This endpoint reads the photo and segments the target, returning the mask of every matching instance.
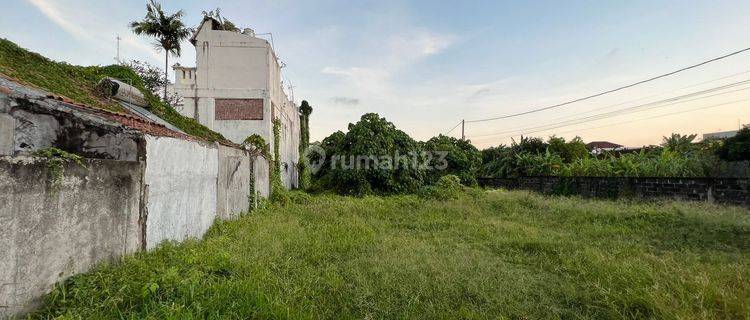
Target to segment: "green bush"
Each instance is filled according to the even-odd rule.
[[[716,154],[722,159],[728,161],[737,161],[750,160],[750,127],[747,126],[742,129],[733,137],[724,139],[723,144],[717,149]]]
[[[250,146],[261,153],[266,159],[270,158],[269,144],[265,140],[263,137],[257,134],[252,134],[246,138],[243,142],[243,146]]]
[[[521,143],[515,143],[509,147],[503,146],[487,149],[482,151],[484,162],[481,172],[485,176],[505,177],[536,176],[602,176],[625,177],[700,177],[709,175],[721,166],[708,148],[705,150],[698,146],[685,146],[685,141],[691,137],[673,136],[668,148],[656,148],[635,153],[620,154],[610,153],[595,157],[589,155],[582,140],[576,138],[568,142],[561,138],[551,137],[547,144],[541,144],[539,139],[522,138]],[[546,145],[543,151],[539,151],[542,145]]]
[[[461,179],[458,176],[449,174],[450,175],[445,175],[439,178],[437,182],[433,185],[424,186],[419,190],[418,195],[423,198],[430,199],[437,199],[442,200],[457,199],[463,192],[466,188],[462,183]]]
[[[359,122],[348,125],[348,133],[336,132],[323,140],[320,146],[326,151],[326,158],[324,164],[314,177],[316,181],[314,183],[316,191],[332,190],[340,194],[354,195],[411,193],[417,190],[423,185],[426,175],[426,170],[420,166],[423,162],[420,145],[405,133],[397,129],[394,124],[374,113],[369,113],[362,116]],[[392,167],[383,166],[383,157],[391,157],[395,159]]]
[[[295,204],[309,204],[313,202],[314,198],[309,194],[303,191],[295,190],[293,190],[288,192],[289,198],[289,202]]]
[[[427,183],[431,184],[436,182],[442,176],[448,174],[454,175],[459,177],[461,182],[466,185],[476,185],[476,177],[481,167],[482,161],[482,156],[478,149],[468,141],[447,136],[441,134],[428,140],[424,145],[424,150],[430,153],[429,169],[427,173]],[[446,152],[444,159],[445,163],[441,163],[441,159],[436,152]],[[441,164],[446,167],[441,169]]]

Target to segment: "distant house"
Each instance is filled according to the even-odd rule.
[[[738,131],[737,130],[734,130],[730,131],[726,131],[707,133],[703,134],[702,139],[704,140],[721,139],[728,138],[732,137],[736,135]]]
[[[279,142],[279,159],[273,159],[279,165],[283,184],[288,188],[296,187],[298,183],[298,172],[300,129],[300,115],[298,106],[287,95],[282,88],[281,73],[281,65],[271,45],[267,40],[257,37],[252,29],[247,28],[240,32],[224,30],[218,21],[210,17],[205,17],[190,40],[196,51],[196,67],[173,66],[175,78],[172,90],[183,99],[182,106],[178,109],[181,114],[192,118],[236,143],[241,143],[251,134],[259,134],[270,146],[270,150],[274,150],[273,120],[278,119],[281,123]]]
[[[610,151],[615,150],[621,148],[623,148],[623,145],[618,144],[606,141],[593,141],[586,144],[586,148],[592,153],[595,154],[599,154],[605,151]]]

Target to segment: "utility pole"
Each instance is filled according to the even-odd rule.
[[[118,64],[121,64],[120,55],[120,42],[121,38],[118,33],[118,35],[116,37],[116,41],[117,45],[116,48],[117,46],[116,58],[115,58]]]
[[[465,130],[465,119],[462,119],[461,124],[461,139],[464,140],[465,140],[465,133],[464,128]]]

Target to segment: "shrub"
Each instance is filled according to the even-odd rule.
[[[451,174],[459,177],[461,182],[466,185],[476,185],[476,177],[481,167],[482,160],[482,156],[478,149],[468,141],[447,136],[441,134],[428,140],[424,146],[425,151],[432,152],[447,152],[444,158],[445,163],[443,164],[437,154],[433,153],[430,162],[430,169],[427,173],[427,183],[435,183],[442,175]],[[446,165],[445,169],[439,169],[439,165]]]
[[[527,145],[514,144],[509,147],[501,146],[482,152],[487,157],[495,157],[483,165],[482,174],[490,176],[503,177],[536,176],[608,176],[631,177],[695,177],[706,176],[720,167],[715,158],[707,151],[694,146],[686,147],[663,148],[619,155],[615,154],[605,154],[599,158],[591,157],[586,153],[581,152],[585,147],[580,139],[574,139],[568,142],[561,138],[551,137],[547,148],[542,152],[534,152],[539,140],[521,139]],[[683,145],[679,136],[672,140],[680,140],[674,145]]]
[[[249,146],[258,151],[267,159],[271,158],[270,157],[269,144],[266,143],[264,138],[257,134],[252,134],[245,139],[242,144],[244,146]]]
[[[740,130],[739,130],[735,136],[730,138],[724,139],[723,144],[717,149],[716,154],[722,159],[726,161],[737,161],[750,160],[750,127],[747,126]]]
[[[338,193],[353,195],[410,193],[415,191],[424,184],[426,171],[418,165],[422,163],[420,153],[421,149],[419,144],[405,133],[397,129],[394,124],[374,113],[369,113],[362,116],[360,121],[354,124],[349,124],[347,133],[336,132],[323,140],[320,146],[326,151],[326,159],[320,171],[315,174],[315,187],[317,191],[332,190]],[[394,161],[393,166],[383,166],[387,161],[381,161],[386,156],[392,157]]]
[[[297,190],[293,190],[288,192],[289,199],[290,203],[297,204],[309,204],[313,202],[313,197],[307,193],[302,191]]]
[[[548,141],[548,149],[551,153],[558,154],[562,158],[563,162],[568,163],[584,158],[588,158],[589,153],[584,142],[580,137],[576,137],[567,143],[564,138],[552,136]]]
[[[437,182],[433,185],[424,186],[419,190],[418,195],[423,198],[444,200],[457,199],[462,194],[465,189],[460,178],[458,176],[449,174],[450,175],[445,175],[439,178]]]

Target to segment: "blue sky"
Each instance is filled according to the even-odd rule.
[[[259,33],[272,32],[278,56],[286,63],[285,76],[295,87],[294,98],[309,100],[314,109],[311,127],[312,140],[321,139],[336,130],[341,130],[367,112],[377,112],[419,140],[447,131],[461,119],[478,119],[529,110],[626,84],[750,46],[750,1],[424,1],[275,1],[163,1],[165,9],[185,9],[187,24],[194,25],[201,19],[201,11],[221,7],[224,15],[242,27],[251,27]],[[121,53],[125,59],[146,60],[162,67],[164,56],[154,51],[148,39],[132,35],[126,25],[144,15],[145,1],[100,1],[4,0],[4,16],[0,23],[0,36],[54,59],[84,65],[114,63],[116,34],[123,37]],[[569,138],[578,135],[587,140],[607,140],[628,145],[659,144],[661,137],[672,132],[697,133],[736,129],[738,121],[750,121],[750,89],[700,100],[531,134],[539,136],[559,135]],[[466,135],[480,147],[510,142],[511,137],[500,132],[523,129],[592,114],[600,109],[613,110],[750,78],[750,52],[688,72],[611,95],[523,117],[466,125]],[[194,65],[193,47],[185,42],[182,56],[176,60],[185,65]],[[720,107],[641,121],[637,120],[714,105]]]

